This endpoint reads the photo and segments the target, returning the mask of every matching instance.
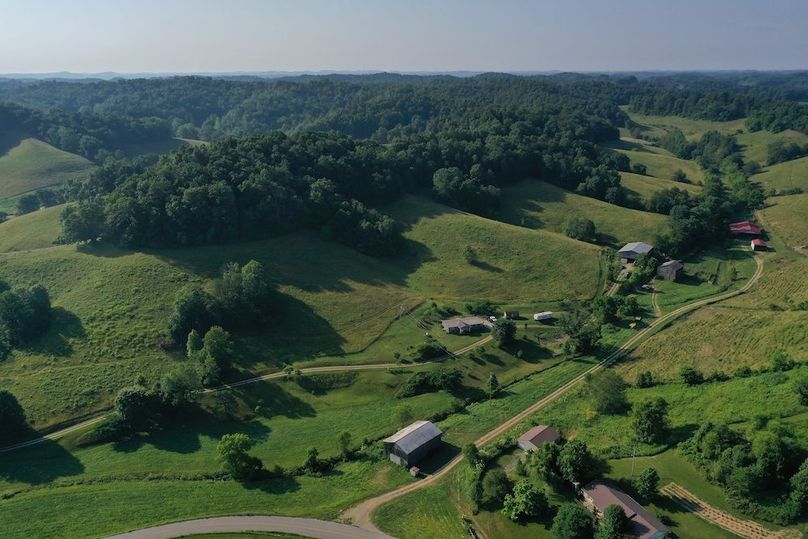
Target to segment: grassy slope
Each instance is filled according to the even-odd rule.
[[[800,188],[808,192],[808,156],[766,167],[765,171],[752,177],[752,179],[761,183],[766,187],[775,189],[779,191],[787,190],[793,188]]]
[[[665,229],[666,220],[664,216],[617,206],[567,191],[548,183],[534,180],[526,180],[502,191],[502,208],[498,214],[498,218],[506,222],[531,228],[549,230],[554,232],[563,233],[564,225],[569,218],[575,216],[586,217],[594,222],[597,230],[604,241],[615,245],[640,239],[650,240],[656,234]]]
[[[621,172],[621,184],[634,193],[642,200],[647,200],[655,193],[661,190],[675,188],[682,190],[687,191],[692,195],[697,194],[702,189],[698,185],[672,181],[667,179],[641,175],[625,172]]]
[[[504,302],[510,300],[541,301],[594,295],[598,285],[598,248],[544,231],[533,231],[465,214],[413,196],[391,207],[396,215],[410,223],[408,254],[389,260],[372,258],[312,233],[299,233],[267,241],[150,253],[135,253],[106,248],[80,249],[70,245],[1,255],[0,276],[14,286],[42,283],[49,289],[59,310],[53,327],[44,338],[0,364],[0,380],[20,398],[36,426],[45,426],[108,406],[110,394],[132,381],[135,372],[153,375],[172,366],[176,360],[157,347],[177,290],[190,283],[208,284],[225,262],[257,259],[264,263],[277,289],[278,317],[255,334],[238,338],[240,367],[254,372],[278,367],[281,363],[331,357],[366,349],[406,309],[415,305],[422,297],[481,298]],[[404,353],[402,341],[383,340],[384,356],[374,356],[371,349],[357,361],[388,361],[396,347]],[[35,245],[21,235],[27,228],[21,227],[1,240],[21,250]],[[463,245],[473,244],[482,263],[470,266],[462,257]],[[419,343],[423,335],[413,325],[400,334],[407,344]],[[46,236],[55,230],[55,220],[37,232]],[[547,269],[547,257],[560,261]]]
[[[764,225],[783,238],[789,247],[796,249],[808,255],[808,197],[808,193],[804,194],[775,197],[768,199],[766,208],[760,211]]]
[[[502,302],[517,300],[524,302],[558,300],[569,297],[591,297],[596,293],[598,284],[598,248],[557,234],[510,225],[461,212],[419,197],[408,197],[384,210],[408,226],[405,236],[409,241],[408,253],[399,264],[409,265],[414,269],[404,278],[407,285],[425,296],[445,298],[468,299],[478,298]],[[477,252],[478,263],[470,264],[464,260],[463,251],[468,244]]]
[[[69,179],[81,176],[92,170],[93,165],[83,157],[65,152],[36,139],[28,139],[23,140],[16,146],[0,157],[0,198],[4,198],[46,187],[63,183]]]
[[[60,227],[59,222],[63,205],[41,209],[26,215],[11,218],[0,224],[0,252],[4,252],[37,249],[49,247],[53,245],[59,234]]]

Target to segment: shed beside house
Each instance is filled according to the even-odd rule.
[[[632,536],[639,539],[659,539],[667,537],[671,531],[641,505],[623,491],[609,484],[599,481],[595,481],[585,486],[582,491],[584,504],[600,518],[607,506],[615,504],[621,507],[629,521],[629,529]]]
[[[763,240],[759,239],[752,239],[750,245],[752,250],[755,251],[767,251],[768,247],[766,243]]]
[[[622,263],[632,263],[638,259],[641,255],[650,255],[655,248],[653,246],[643,242],[630,242],[621,248],[618,252],[619,257]]]
[[[560,439],[560,435],[551,427],[544,425],[539,425],[533,427],[518,438],[517,443],[520,448],[527,452],[537,450],[543,443],[555,443]]]
[[[415,422],[382,441],[391,461],[397,464],[409,467],[416,463],[441,444],[442,431],[431,422],[422,420]]]
[[[519,319],[520,316],[519,311],[505,311],[503,315],[504,318],[508,320],[514,320]]]
[[[685,266],[679,260],[671,260],[660,265],[657,269],[657,276],[666,280],[675,281]]]

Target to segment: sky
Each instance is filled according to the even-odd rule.
[[[0,0],[0,73],[96,72],[143,73],[278,71],[618,71],[639,70],[808,69],[808,0],[273,0]]]

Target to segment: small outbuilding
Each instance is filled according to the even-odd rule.
[[[400,465],[411,467],[440,445],[443,432],[435,425],[428,421],[423,420],[415,422],[383,440],[386,450],[391,461]]]
[[[618,252],[619,258],[623,264],[635,262],[641,255],[649,255],[653,252],[654,248],[653,246],[643,242],[630,242],[622,247]]]
[[[762,231],[761,227],[747,220],[733,223],[732,222],[729,226],[730,233],[735,236],[755,237],[760,235]]]
[[[505,311],[503,315],[504,318],[508,320],[515,320],[520,318],[520,314],[519,311]]]
[[[582,491],[584,505],[598,517],[602,517],[604,511],[610,505],[617,505],[622,508],[629,523],[630,536],[641,539],[660,539],[666,537],[670,534],[670,530],[665,526],[654,516],[626,493],[614,486],[600,481],[595,481],[585,486]]]
[[[545,425],[539,425],[533,427],[518,438],[517,443],[520,448],[527,452],[537,450],[543,443],[555,443],[559,441],[561,437],[553,428]]]
[[[675,260],[671,260],[660,265],[657,269],[657,276],[666,280],[675,281],[684,267],[681,261]]]
[[[470,316],[443,320],[441,323],[442,327],[446,333],[459,335],[477,333],[490,330],[494,325],[488,320],[479,316]]]
[[[752,250],[755,251],[767,251],[768,247],[766,243],[762,240],[757,238],[752,240],[750,245]]]
[[[534,321],[545,321],[552,320],[555,314],[551,311],[542,311],[544,312],[535,313],[533,316]]]

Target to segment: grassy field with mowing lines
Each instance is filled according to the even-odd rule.
[[[651,238],[666,228],[666,218],[662,215],[620,207],[595,199],[583,196],[567,191],[548,183],[534,180],[526,180],[502,190],[502,207],[496,217],[508,223],[536,229],[543,229],[563,234],[564,225],[571,217],[582,216],[594,222],[601,241],[616,246],[622,246],[625,242]]]
[[[83,176],[89,173],[93,168],[92,163],[83,157],[60,150],[40,140],[28,138],[23,140],[0,157],[0,199],[17,195],[42,188],[63,183],[69,179]]]
[[[803,194],[775,197],[767,199],[767,207],[760,211],[764,226],[771,228],[773,232],[781,236],[788,246],[804,254],[808,254],[808,193]]]
[[[625,172],[620,172],[621,184],[641,200],[647,200],[656,192],[667,189],[676,188],[686,191],[693,195],[698,194],[702,188],[698,185],[672,181],[668,179],[658,178]]]
[[[776,164],[768,167],[762,172],[752,177],[753,180],[761,183],[764,187],[774,189],[778,191],[783,191],[795,188],[808,192],[808,157],[804,157],[794,160]]]

